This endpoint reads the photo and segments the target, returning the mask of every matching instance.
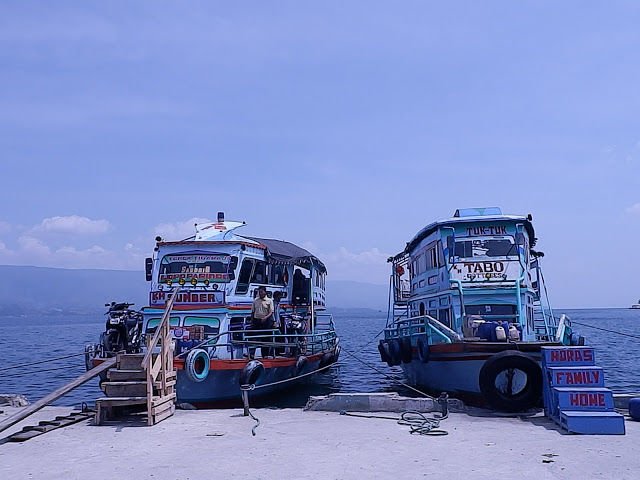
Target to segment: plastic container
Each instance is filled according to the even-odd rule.
[[[498,327],[495,327],[495,332],[496,340],[499,341],[506,341],[506,333],[504,327],[500,326],[496,326]]]
[[[508,332],[508,336],[509,340],[514,341],[519,341],[520,339],[520,332],[517,327],[513,324],[512,323],[509,327]]]

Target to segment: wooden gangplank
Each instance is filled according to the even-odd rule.
[[[59,388],[53,392],[10,417],[0,424],[0,432],[1,432],[21,421],[72,390],[85,383],[96,376],[114,366],[116,362],[116,357],[108,359],[101,364],[86,372],[69,383]]]

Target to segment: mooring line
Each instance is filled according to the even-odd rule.
[[[29,366],[34,365],[51,362],[83,355],[85,355],[85,351],[81,353],[68,355],[40,361],[34,362],[29,362]],[[4,368],[0,368],[0,372],[18,368],[24,368],[26,364],[16,364]]]
[[[413,391],[422,395],[427,398],[434,399],[436,398],[399,380],[385,373],[373,366],[367,363],[359,358],[354,354],[350,352],[341,345],[341,351],[343,351],[359,362],[387,378]]]
[[[617,331],[595,326],[588,324],[582,323],[572,320],[571,319],[571,324],[574,324],[584,326],[595,329],[617,334],[622,336],[626,336],[632,338],[640,339],[640,335],[636,335]]]

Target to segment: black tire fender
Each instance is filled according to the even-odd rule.
[[[308,364],[308,360],[306,356],[299,356],[296,362],[295,369],[295,376],[297,376],[303,373],[303,371],[307,365]]]
[[[239,379],[239,383],[241,386],[248,385],[255,385],[265,371],[264,366],[261,361],[255,360],[250,360],[245,366],[241,372]]]
[[[402,349],[400,341],[397,337],[393,339],[389,339],[387,343],[389,347],[389,356],[391,360],[391,366],[396,366],[401,364],[402,360]]]
[[[421,363],[428,363],[430,354],[429,346],[428,341],[422,338],[418,338],[417,343],[417,347],[418,357]]]
[[[413,358],[412,346],[410,337],[403,337],[399,339],[401,352],[400,356],[402,363],[410,363]]]
[[[380,340],[378,346],[378,350],[380,355],[381,361],[385,362],[390,366],[392,366],[391,357],[390,359],[388,343],[384,340]]]
[[[486,360],[480,371],[479,378],[480,389],[488,404],[496,410],[508,412],[520,412],[539,405],[542,395],[542,370],[536,361],[529,356],[521,352],[513,350],[508,350],[496,354]],[[496,380],[500,374],[510,370],[518,370],[526,375],[526,382],[524,386],[519,392],[513,393],[504,392],[496,386]]]

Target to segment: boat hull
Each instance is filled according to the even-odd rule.
[[[181,368],[177,370],[176,394],[178,403],[189,403],[199,407],[226,401],[241,401],[240,377],[248,361],[244,360],[212,360],[209,373],[203,381],[195,382],[190,379],[185,370]],[[298,371],[296,366],[297,358],[256,359],[265,365],[264,372],[256,382],[256,388],[251,391],[251,397],[258,397],[268,395],[288,387],[299,382],[320,368],[322,353],[308,358],[305,366]]]
[[[416,348],[413,349],[411,361],[401,365],[406,378],[409,384],[425,389],[431,393],[438,394],[444,392],[475,405],[486,406],[487,404],[480,386],[480,373],[487,360],[500,352],[511,351],[524,353],[537,363],[541,363],[541,347],[547,345],[556,345],[551,343],[531,342],[523,342],[514,344],[482,342],[484,343],[461,342],[459,343],[430,345],[428,361],[421,361]]]

